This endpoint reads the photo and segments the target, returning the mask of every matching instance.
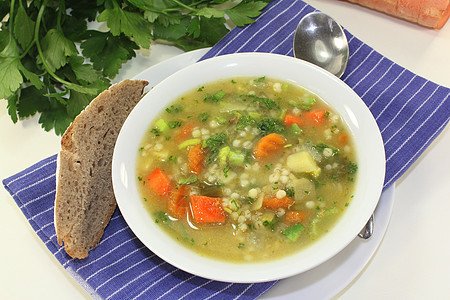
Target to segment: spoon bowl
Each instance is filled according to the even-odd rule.
[[[295,57],[312,63],[328,71],[340,78],[345,71],[349,57],[349,49],[346,36],[342,28],[337,22],[327,15],[321,12],[314,12],[308,14],[299,22],[294,35],[293,48]]]

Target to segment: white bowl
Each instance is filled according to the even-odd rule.
[[[145,95],[130,114],[123,126],[118,137],[113,155],[112,170],[113,187],[119,208],[129,226],[142,243],[157,255],[169,263],[187,272],[210,279],[228,282],[262,282],[286,278],[306,271],[326,261],[338,253],[352,241],[363,227],[375,209],[382,190],[385,171],[385,160],[383,142],[377,125],[371,113],[357,94],[338,78],[310,63],[290,57],[275,54],[259,53],[242,53],[221,56],[196,63],[177,72],[161,82]],[[274,261],[251,263],[231,263],[200,256],[179,243],[162,230],[154,221],[145,207],[137,188],[136,162],[137,150],[145,132],[153,118],[170,103],[183,94],[205,83],[238,76],[257,77],[265,76],[299,85],[318,95],[341,115],[354,137],[358,164],[358,177],[353,200],[332,230],[308,247],[294,254]]]

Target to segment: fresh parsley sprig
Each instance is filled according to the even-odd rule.
[[[62,134],[73,119],[99,93],[108,88],[123,64],[136,56],[136,49],[150,47],[152,41],[164,40],[187,51],[214,45],[234,26],[243,26],[253,22],[270,0],[244,0],[240,1],[214,0],[75,0],[60,1],[38,0],[0,0],[0,19],[4,20],[1,25],[0,38],[0,99],[6,99],[8,112],[13,122],[35,115],[40,114],[39,122],[46,131],[54,129],[56,134]],[[93,21],[106,25],[106,29],[98,30],[88,29]]]

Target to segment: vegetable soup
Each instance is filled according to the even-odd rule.
[[[357,172],[357,162],[351,134],[339,115],[316,95],[298,86],[270,78],[251,78],[243,77],[208,83],[187,93],[169,105],[151,124],[140,145],[137,161],[138,186],[144,202],[155,222],[181,243],[202,255],[235,262],[251,262],[276,259],[297,251],[313,242],[332,229],[333,225],[351,203]]]

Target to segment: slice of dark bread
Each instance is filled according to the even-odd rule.
[[[72,257],[81,258],[88,257],[88,251],[97,245],[116,207],[116,202],[112,186],[111,169],[114,146],[120,130],[125,120],[131,111],[143,96],[143,91],[148,82],[137,80],[124,80],[98,95],[74,120],[62,137],[61,144],[61,150],[58,157],[57,180],[57,187],[55,201],[55,228],[59,245],[64,244],[66,252]]]

